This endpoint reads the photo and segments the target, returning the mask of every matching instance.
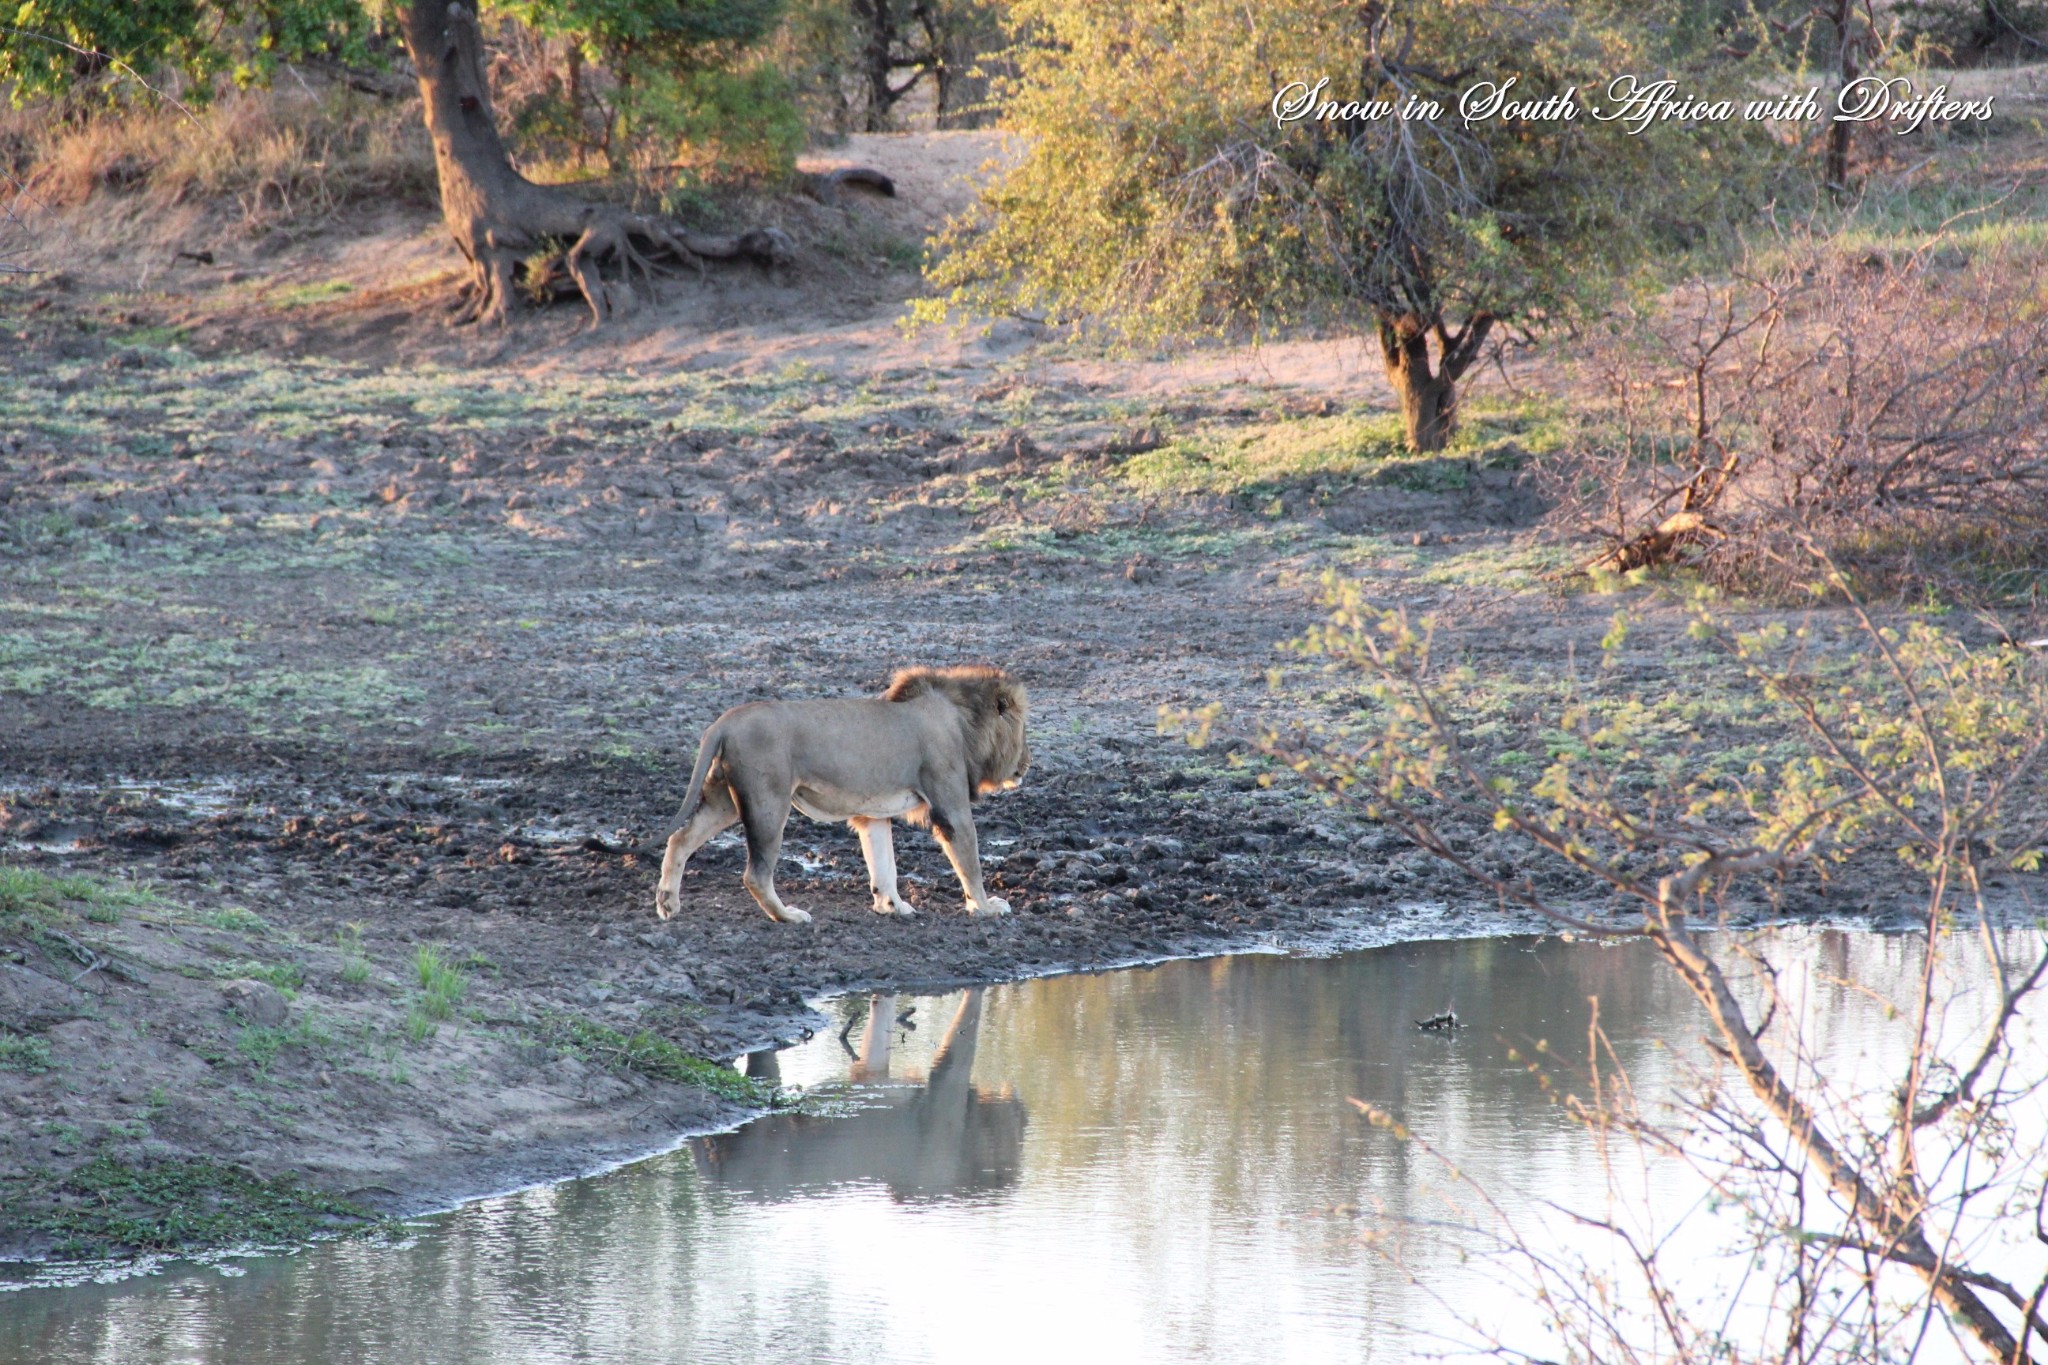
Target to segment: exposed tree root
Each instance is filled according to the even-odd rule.
[[[795,257],[794,245],[784,231],[770,227],[727,236],[694,232],[658,218],[579,200],[549,187],[533,186],[540,196],[521,196],[525,209],[516,228],[506,223],[486,228],[481,246],[471,255],[472,278],[463,285],[452,322],[503,325],[517,287],[538,300],[573,287],[591,311],[593,328],[633,308],[635,280],[644,283],[652,295],[655,278],[692,268],[702,275],[709,260],[744,260],[763,267],[786,265]]]
[[[687,269],[703,271],[708,260],[747,260],[766,267],[788,263],[794,256],[794,244],[780,228],[764,227],[733,235],[698,234],[667,220],[584,199],[566,188],[536,184],[513,168],[496,127],[483,72],[481,35],[473,11],[451,0],[413,0],[399,11],[419,79],[427,124],[433,139],[444,218],[472,268],[453,309],[455,324],[504,325],[518,284],[545,298],[558,283],[572,284],[591,311],[593,328],[633,306],[635,277],[650,286],[657,275]],[[814,179],[835,194],[843,184],[860,184],[893,195],[893,184],[877,171],[851,168]]]

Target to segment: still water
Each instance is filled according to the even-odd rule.
[[[1242,956],[952,993],[833,1001],[834,1026],[773,1058],[752,1059],[813,1096],[805,1107],[596,1178],[490,1199],[417,1224],[400,1244],[346,1242],[96,1285],[0,1293],[0,1362],[687,1362],[1406,1361],[1461,1337],[1443,1303],[1510,1327],[1529,1315],[1479,1266],[1438,1242],[1412,1247],[1399,1267],[1371,1245],[1385,1228],[1441,1216],[1442,1170],[1362,1120],[1347,1096],[1393,1111],[1513,1210],[1548,1201],[1597,1205],[1606,1188],[1588,1140],[1509,1051],[1544,1045],[1560,1072],[1584,1058],[1590,997],[1639,1094],[1659,1093],[1696,1052],[1696,1007],[1646,948],[1510,938],[1408,944],[1327,958]],[[1812,1006],[1815,1050],[1840,1086],[1895,1052],[1897,1027],[1878,997],[1841,984],[1854,977],[1904,1000],[1923,957],[1914,938],[1813,931],[1775,940],[1784,986]],[[1459,1030],[1423,1033],[1414,1023],[1452,1007]],[[2038,1029],[2021,1048],[2039,1062]]]

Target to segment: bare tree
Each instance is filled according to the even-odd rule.
[[[988,95],[986,74],[980,69],[985,59],[1004,65],[997,51],[1006,44],[996,8],[982,0],[848,0],[850,58],[859,88],[859,121],[866,132],[889,131],[897,126],[896,107],[921,87],[929,91],[934,126],[941,128],[978,126],[982,112],[973,106]]]

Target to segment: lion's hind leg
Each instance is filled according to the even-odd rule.
[[[779,800],[758,789],[739,793],[740,815],[748,844],[748,858],[743,882],[764,911],[772,920],[789,923],[809,923],[812,918],[810,913],[783,903],[776,892],[774,877],[790,806],[790,798],[785,788]]]
[[[728,785],[723,782],[707,782],[699,805],[683,826],[675,831],[667,841],[656,896],[656,913],[659,918],[670,918],[680,907],[680,885],[686,861],[706,843],[738,821],[740,817]]]
[[[894,859],[892,827],[889,819],[855,816],[849,822],[858,834],[869,873],[873,899],[871,909],[877,914],[909,916],[915,914],[914,909],[899,896]]]

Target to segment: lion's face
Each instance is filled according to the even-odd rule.
[[[976,797],[1017,787],[1031,763],[1025,730],[1029,703],[1024,687],[1000,668],[986,665],[968,665],[942,669],[918,668],[899,670],[882,696],[885,701],[902,702],[933,691],[945,696],[965,717],[966,759],[970,793]]]
[[[1003,689],[982,736],[984,746],[976,788],[977,796],[1017,788],[1030,765],[1030,753],[1025,729],[1026,705],[1022,688],[1010,682]]]
[[[999,746],[993,756],[996,760],[978,784],[977,793],[981,795],[1016,789],[1030,767],[1030,752],[1024,730],[1023,715],[1017,714],[1012,718],[1006,717]]]

